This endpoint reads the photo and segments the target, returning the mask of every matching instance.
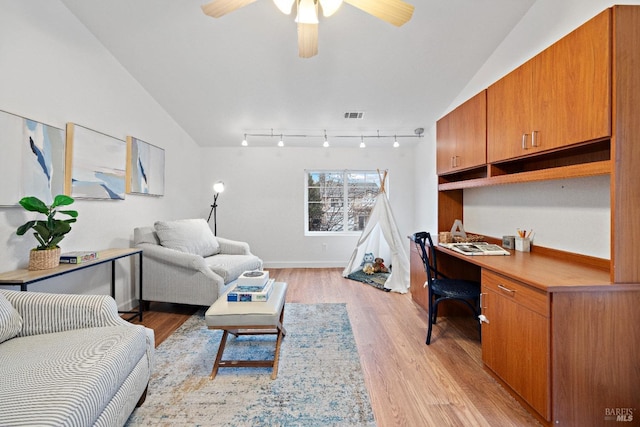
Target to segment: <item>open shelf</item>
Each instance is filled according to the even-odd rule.
[[[575,178],[610,174],[612,169],[610,140],[603,140],[580,145],[548,153],[488,165],[484,171],[480,168],[464,173],[439,177],[438,191],[444,191],[478,187],[549,180],[569,178]]]

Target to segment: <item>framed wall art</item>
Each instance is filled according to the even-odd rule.
[[[66,140],[67,148],[67,158],[65,188],[68,194],[75,198],[123,200],[125,196],[126,156],[126,145],[124,141],[94,130],[72,123],[68,123]]]
[[[165,150],[150,144],[131,136],[127,136],[127,193],[140,194],[156,196],[164,196],[164,190]]]
[[[20,199],[26,196],[35,196],[48,204],[52,203],[54,195],[64,193],[65,173],[65,139],[64,130],[0,110],[0,172],[2,176],[2,183],[0,187],[0,206],[17,206]]]

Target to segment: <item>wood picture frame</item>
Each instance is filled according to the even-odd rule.
[[[163,196],[165,185],[165,150],[161,148],[141,140],[132,136],[127,136],[127,165],[126,192],[130,194],[138,194],[152,196]]]
[[[17,206],[20,199],[26,196],[35,196],[50,205],[56,195],[64,193],[65,173],[65,130],[41,122],[0,110],[0,170],[2,174],[2,185],[0,185],[0,206]]]
[[[108,135],[73,123],[67,123],[67,133],[66,137],[67,157],[65,187],[66,193],[75,198],[114,200],[125,200],[126,154],[126,145],[124,141]]]

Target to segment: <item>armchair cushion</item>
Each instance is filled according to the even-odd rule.
[[[220,246],[207,223],[204,219],[183,219],[185,220],[165,221],[158,221],[154,224],[155,230],[162,246],[179,251],[206,257],[220,253]]]
[[[0,294],[0,343],[8,340],[18,335],[22,327],[22,318],[9,301],[5,297],[4,295]]]

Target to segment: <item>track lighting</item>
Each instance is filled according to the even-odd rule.
[[[295,145],[302,139],[321,139],[323,147],[337,146],[329,139],[339,139],[360,138],[360,148],[366,148],[365,138],[374,138],[377,140],[373,147],[383,146],[389,144],[395,148],[400,147],[399,139],[404,138],[421,138],[424,136],[423,132],[415,132],[411,134],[381,134],[379,130],[375,132],[367,132],[367,134],[353,135],[338,134],[329,136],[326,129],[319,132],[313,132],[309,134],[294,132],[287,132],[275,133],[272,128],[270,132],[264,133],[259,132],[255,133],[250,132],[244,133],[244,137],[242,141],[242,146],[248,146],[248,137],[278,138],[277,147],[285,147],[284,139],[287,137],[293,140]]]

